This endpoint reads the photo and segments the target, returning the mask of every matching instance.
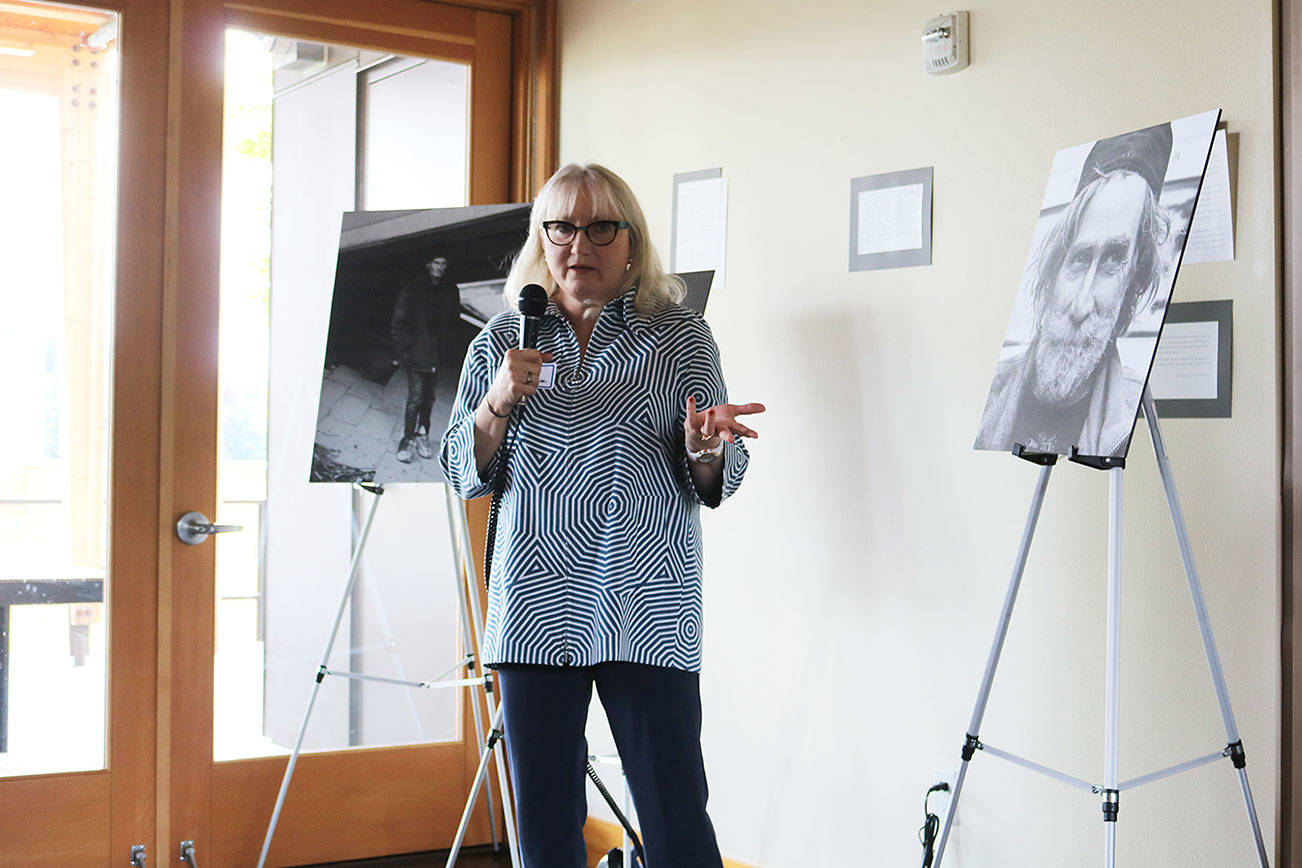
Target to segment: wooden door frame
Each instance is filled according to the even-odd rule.
[[[349,0],[170,0],[171,32],[168,71],[167,182],[161,417],[159,523],[163,535],[158,556],[158,749],[155,851],[167,859],[181,839],[197,841],[200,861],[217,833],[231,833],[232,806],[222,804],[223,822],[214,822],[214,790],[233,776],[249,774],[279,781],[284,759],[252,760],[214,770],[211,733],[214,629],[213,546],[183,547],[168,529],[180,514],[195,509],[215,516],[215,466],[196,466],[179,454],[179,444],[206,442],[216,425],[217,314],[221,168],[212,144],[221,141],[224,31],[228,25],[246,26],[308,39],[473,61],[479,35],[509,27],[512,51],[509,80],[472,81],[472,89],[487,88],[511,95],[491,111],[472,113],[471,148],[478,133],[509,131],[509,143],[471,167],[470,203],[527,201],[554,168],[556,149],[556,0],[461,0],[453,4],[466,14],[452,16],[471,28],[448,33],[426,0],[390,0],[362,5]],[[429,752],[399,747],[386,752],[362,751],[336,760],[333,773],[310,756],[299,762],[295,782],[320,770],[339,785],[356,784],[368,759],[386,768],[410,768]],[[326,817],[346,818],[362,804],[321,805]],[[288,802],[274,849],[278,850],[290,818]],[[256,807],[264,829],[272,801]],[[475,758],[467,750],[467,765],[472,772]]]
[[[1277,229],[1279,236],[1281,289],[1282,429],[1281,686],[1281,748],[1277,858],[1279,866],[1302,866],[1302,760],[1297,752],[1302,745],[1302,594],[1298,593],[1302,575],[1302,475],[1298,469],[1302,456],[1302,335],[1302,244],[1299,240],[1302,229],[1302,33],[1302,0],[1280,0],[1276,14],[1279,79],[1277,83],[1280,178]]]
[[[118,545],[110,557],[109,637],[115,660],[133,674],[131,680],[110,674],[109,766],[116,772],[111,777],[111,864],[127,857],[133,845],[156,842],[157,715],[138,715],[132,709],[156,709],[158,694],[156,658],[159,636],[158,584],[152,581],[163,549],[164,527],[157,522],[162,486],[161,393],[165,267],[165,211],[167,144],[166,89],[168,81],[168,15],[162,3],[127,3],[111,0],[103,5],[121,10],[125,48],[122,52],[118,240],[118,307],[114,356],[113,441],[133,443],[130,456],[115,448],[110,493],[111,526],[158,528],[152,539],[140,533],[128,547]],[[122,770],[140,770],[139,778],[121,774]]]
[[[511,125],[509,200],[527,202],[557,167],[558,137],[558,69],[557,36],[558,0],[451,0],[440,5],[506,14],[510,20],[513,57],[509,116],[501,119]],[[465,54],[456,49],[465,43],[455,39],[442,49],[434,48],[443,33],[419,26],[385,26],[376,30],[360,24],[358,4],[336,0],[223,0],[228,20],[255,28],[268,29],[273,23],[278,33],[369,48],[377,33],[382,33],[387,46],[418,54],[466,60]],[[488,192],[494,180],[483,176],[471,179],[471,203],[502,201]],[[401,0],[416,16],[429,0]],[[476,196],[477,186],[484,193]]]

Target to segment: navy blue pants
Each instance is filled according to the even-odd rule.
[[[593,684],[604,707],[632,794],[649,868],[721,868],[722,862],[706,806],[708,792],[700,745],[701,715],[698,674],[664,667],[627,663],[604,663],[589,667],[559,667],[502,663],[497,669],[504,707],[505,737],[514,791],[520,844],[525,868],[584,868],[587,863],[582,828],[586,819],[585,774],[587,751],[585,725]]]

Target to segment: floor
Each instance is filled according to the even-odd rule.
[[[324,863],[324,865],[304,866],[304,868],[445,868],[448,850],[357,861]],[[496,868],[510,865],[510,860],[504,846],[499,854],[494,855],[489,845],[463,849],[456,860],[456,868]]]

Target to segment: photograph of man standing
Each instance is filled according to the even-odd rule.
[[[436,375],[438,360],[436,293],[447,267],[447,258],[437,255],[426,263],[424,273],[401,288],[396,299],[391,321],[391,335],[398,365],[404,370],[407,378],[407,399],[405,408],[404,433],[397,447],[396,460],[405,463],[412,462],[413,452],[423,458],[431,458],[433,453],[428,441],[431,412],[435,399]]]
[[[1073,446],[1082,456],[1125,456],[1153,352],[1126,365],[1117,345],[1138,317],[1159,301],[1164,308],[1174,275],[1165,254],[1172,231],[1183,233],[1159,201],[1172,150],[1172,124],[1163,124],[1095,142],[1087,155],[1072,198],[1057,216],[1028,262],[1022,292],[1030,294],[1031,321],[1029,341],[1000,358],[974,445],[979,449],[1011,450],[1018,443],[1028,452],[1067,454]],[[1160,316],[1147,322],[1155,345]]]

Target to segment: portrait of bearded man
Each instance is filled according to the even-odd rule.
[[[1125,367],[1117,345],[1140,313],[1155,303],[1169,268],[1163,257],[1173,230],[1172,219],[1159,201],[1172,149],[1172,125],[1163,124],[1095,142],[1084,162],[1074,194],[1031,256],[1024,280],[1033,311],[1031,339],[998,363],[975,443],[977,449],[1011,450],[1018,443],[1026,452],[1068,454],[1074,446],[1080,455],[1120,457],[1126,455],[1152,353],[1140,369]]]

